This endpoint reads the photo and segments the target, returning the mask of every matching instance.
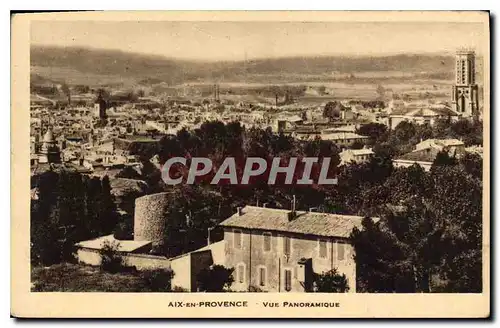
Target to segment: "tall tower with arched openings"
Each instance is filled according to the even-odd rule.
[[[475,79],[475,52],[470,49],[461,49],[456,52],[455,71],[456,76],[454,85],[452,87],[452,102],[453,110],[463,117],[473,117],[479,115],[478,96],[478,86]]]

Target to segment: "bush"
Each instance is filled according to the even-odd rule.
[[[105,241],[101,250],[101,269],[108,272],[112,273],[116,273],[121,271],[124,269],[123,260],[121,256],[118,252],[119,246],[119,242],[114,242]]]
[[[123,222],[120,222],[116,227],[114,233],[114,238],[118,240],[133,240],[133,227],[131,223],[131,220],[127,220]]]
[[[221,292],[226,290],[230,287],[234,280],[232,274],[235,268],[227,268],[221,265],[214,265],[209,268],[204,269],[197,274],[198,291],[211,292]]]
[[[145,281],[148,288],[153,292],[169,292],[172,290],[171,285],[171,281],[174,275],[174,271],[168,270],[159,269],[157,270],[149,270],[141,272],[141,274]]]
[[[124,168],[116,175],[116,177],[121,178],[133,179],[138,180],[142,179],[141,175],[132,167],[128,166]]]
[[[188,292],[188,290],[184,288],[178,286],[174,286],[171,291],[174,292]]]
[[[315,289],[316,292],[331,293],[344,293],[349,291],[348,283],[345,274],[340,275],[336,268],[322,274],[316,274],[314,279]]]

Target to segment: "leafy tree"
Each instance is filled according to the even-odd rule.
[[[468,153],[464,155],[466,156],[461,157],[459,161],[462,166],[463,166],[465,171],[475,177],[479,179],[482,179],[482,173],[483,161],[480,155],[476,154],[470,154]]]
[[[395,171],[387,181],[381,191],[373,191],[377,194],[390,192],[390,196],[379,196],[382,203],[390,200],[396,203],[380,213],[381,220],[376,224],[365,218],[362,231],[355,229],[351,236],[356,252],[356,259],[359,291],[372,292],[477,292],[482,290],[481,267],[482,226],[481,187],[480,180],[468,173],[459,165],[446,165],[434,167],[430,174],[425,172],[417,166]],[[368,195],[363,193],[363,198],[375,198]]]
[[[341,115],[341,110],[343,110],[343,107],[339,102],[335,101],[331,101],[326,104],[323,111],[323,117],[331,119],[339,119]]]
[[[409,122],[403,121],[397,125],[393,132],[393,137],[398,141],[402,143],[408,142],[411,138],[415,136],[417,131],[415,124]]]
[[[431,174],[434,184],[434,190],[432,200],[432,207],[439,217],[445,221],[445,230],[443,250],[443,263],[440,273],[441,278],[445,280],[444,291],[455,292],[481,292],[482,286],[482,181],[470,175],[461,166],[442,166],[435,169]]]
[[[367,124],[361,125],[359,129],[356,130],[358,134],[370,137],[371,142],[373,143],[377,143],[386,141],[388,137],[388,133],[387,126],[383,124],[375,123],[371,123]]]
[[[168,292],[172,291],[171,281],[174,276],[174,272],[171,270],[167,270],[160,269],[156,270],[148,270],[141,272],[141,275],[144,279],[148,288],[153,292]]]
[[[121,178],[134,179],[139,180],[142,178],[140,174],[134,168],[130,166],[127,166],[121,170],[116,176],[116,177]]]
[[[456,157],[451,157],[448,152],[449,151],[443,150],[439,152],[438,152],[436,157],[433,163],[433,167],[438,166],[453,165],[457,165],[458,163],[458,159],[457,161]]]
[[[380,222],[375,223],[369,218],[364,218],[362,222],[362,229],[354,228],[350,238],[355,250],[356,276],[357,281],[356,284],[357,292],[380,293],[405,292],[414,292],[413,279],[405,265],[397,265],[405,260],[405,255],[398,246],[395,240],[381,229]]]
[[[349,291],[349,288],[346,276],[343,273],[342,275],[338,273],[337,269],[333,269],[321,274],[315,274],[314,285],[315,283],[315,291],[325,293],[344,293]]]
[[[57,263],[63,260],[68,261],[72,260],[73,245],[80,241],[111,233],[117,221],[116,207],[110,192],[109,179],[89,178],[78,173],[62,171],[57,173],[49,171],[33,177],[33,187],[38,188],[38,200],[33,201],[31,208],[31,255],[34,263],[49,264]]]
[[[432,191],[431,188],[432,183],[423,168],[416,164],[415,164],[407,168],[401,168],[395,169],[391,175],[387,180],[385,184],[391,191],[391,199],[396,204],[412,199],[420,199]]]
[[[234,268],[227,268],[221,265],[214,265],[209,268],[201,270],[197,276],[198,290],[206,292],[221,292],[225,291],[230,288],[231,285],[234,281],[233,275]]]

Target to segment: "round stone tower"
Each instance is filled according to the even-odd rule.
[[[135,201],[134,228],[134,240],[139,241],[152,241],[154,246],[159,246],[163,244],[165,232],[165,223],[167,218],[168,208],[168,201],[170,193],[166,192],[153,194],[137,198]]]

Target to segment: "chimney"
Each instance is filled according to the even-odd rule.
[[[242,214],[242,207],[237,207],[237,210],[238,216],[242,216],[243,212]]]
[[[266,207],[268,203],[263,203],[263,206],[261,207],[265,208],[266,208]]]

